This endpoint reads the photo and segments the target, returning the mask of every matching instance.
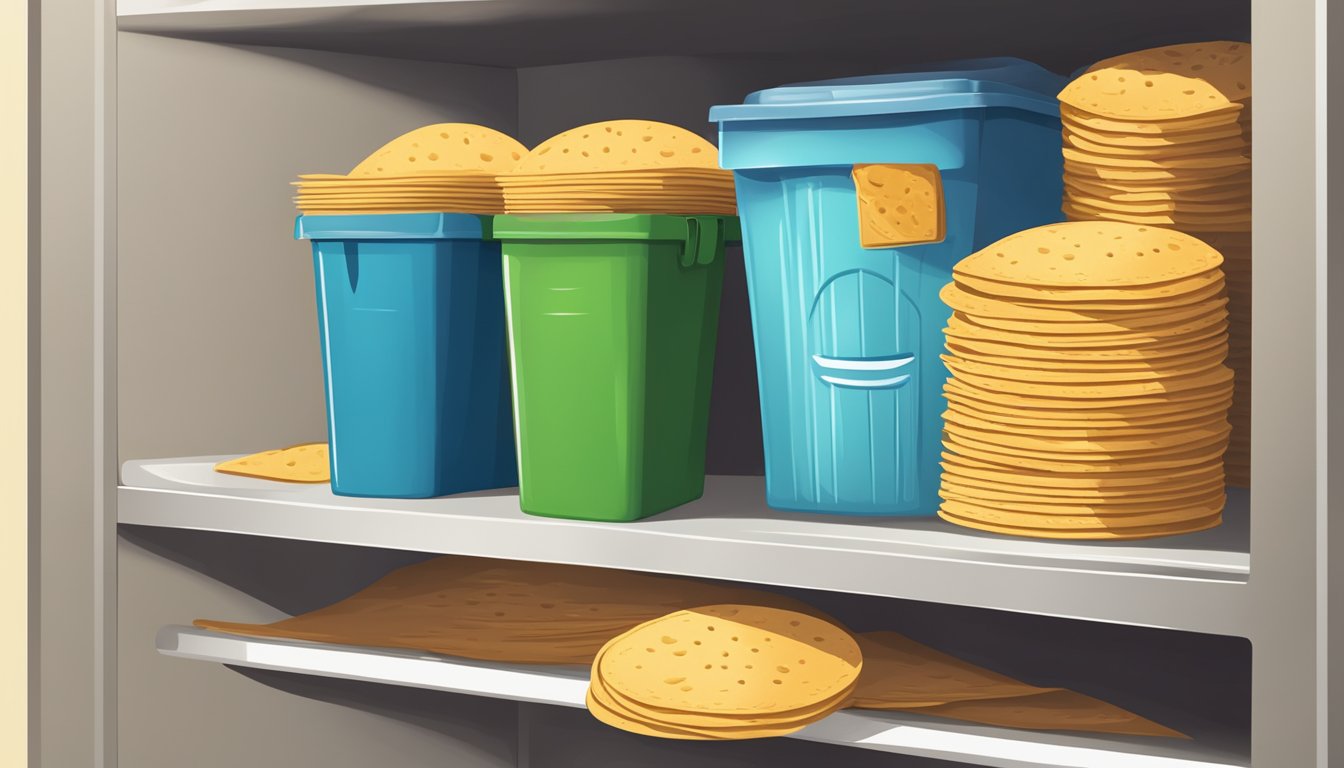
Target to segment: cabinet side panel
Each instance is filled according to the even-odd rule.
[[[246,48],[123,33],[119,37],[119,374],[120,458],[247,452],[325,438],[323,392],[309,245],[293,239],[292,179],[300,172],[344,173],[385,142],[409,129],[436,122],[478,122],[512,134],[516,131],[516,80],[513,71],[275,48]]]
[[[1254,475],[1251,493],[1251,579],[1253,630],[1253,764],[1257,766],[1324,766],[1318,692],[1322,658],[1316,655],[1324,620],[1318,602],[1325,547],[1318,547],[1325,506],[1325,466],[1317,429],[1325,415],[1317,388],[1324,380],[1324,309],[1318,289],[1325,276],[1318,225],[1317,150],[1316,140],[1318,61],[1315,0],[1256,0],[1253,5],[1255,157],[1253,187],[1254,223],[1253,433]]]
[[[1317,765],[1329,765],[1330,737],[1335,738],[1334,752],[1344,756],[1344,664],[1339,653],[1344,647],[1344,567],[1325,556],[1320,564],[1325,570],[1324,587],[1327,599],[1323,603],[1326,625],[1318,655],[1327,665],[1325,712],[1320,713],[1322,750]],[[1326,507],[1327,535],[1325,544],[1334,554],[1344,553],[1344,526],[1339,517],[1339,492],[1332,497],[1328,490],[1329,478],[1336,478],[1338,491],[1344,481],[1344,451],[1339,446],[1332,452],[1328,451],[1330,433],[1344,441],[1344,388],[1344,311],[1329,312],[1327,300],[1324,308],[1327,313],[1326,388],[1317,398],[1327,403],[1326,458]],[[1317,88],[1325,102],[1319,106],[1329,112],[1318,115],[1317,151],[1324,151],[1333,124],[1336,137],[1344,136],[1344,56],[1336,55],[1328,60],[1328,86]],[[1323,182],[1327,189],[1332,182],[1336,189],[1334,197],[1328,199],[1324,222],[1318,222],[1324,238],[1329,221],[1344,222],[1344,150],[1338,144],[1335,152],[1327,156]],[[1328,29],[1319,30],[1318,51],[1328,51],[1327,38],[1344,41],[1344,12],[1337,12],[1327,20]],[[1337,267],[1327,272],[1326,295],[1344,296],[1344,269]],[[1334,249],[1336,264],[1344,257],[1344,249],[1340,245],[1341,233],[1336,232]],[[1319,17],[1326,14],[1326,0],[1317,0]],[[1327,244],[1323,244],[1327,263],[1330,258]],[[1332,508],[1336,510],[1333,522],[1328,517]]]
[[[29,597],[37,602],[31,652],[38,657],[30,668],[36,690],[29,714],[35,721],[29,761],[44,766],[93,766],[97,757],[95,688],[94,525],[94,423],[93,344],[96,325],[94,263],[96,203],[95,174],[95,78],[100,66],[92,46],[99,29],[93,3],[70,0],[42,0],[30,8],[39,13],[38,117],[41,134],[37,158],[40,181],[34,195],[39,210],[33,235],[38,241],[36,309],[31,317],[37,324],[39,402],[34,412],[40,434],[28,457],[38,473],[29,490],[38,496],[31,554],[38,561],[29,576],[37,581]]]

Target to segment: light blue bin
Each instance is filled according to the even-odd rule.
[[[299,216],[295,237],[313,241],[319,327],[323,356],[333,492],[345,496],[419,498],[516,485],[516,476],[499,244],[488,241],[490,217],[461,214],[419,213],[407,214]]]
[[[744,104],[713,107],[709,118],[719,123],[721,165],[734,171],[743,230],[762,410],[768,505],[783,509],[867,515],[934,515],[937,508],[945,367],[940,360],[949,310],[937,296],[958,260],[1011,232],[1060,220],[1061,180],[1060,124],[1055,96],[1065,80],[1021,59],[1000,58],[949,63],[936,70],[786,86],[750,94]],[[947,235],[941,243],[882,249],[862,249],[852,167],[861,163],[936,164],[942,173]]]

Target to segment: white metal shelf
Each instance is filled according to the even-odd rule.
[[[1246,757],[1218,745],[1216,736],[1198,734],[1193,741],[1021,731],[960,723],[901,713],[881,713],[844,710],[796,733],[792,738],[1004,768],[1227,768],[1250,765]],[[160,629],[156,641],[159,652],[169,656],[255,668],[389,684],[563,706],[582,708],[589,674],[581,667],[494,664],[421,653],[235,636],[182,626],[170,626]]]
[[[1247,581],[1249,574],[1247,495],[1234,490],[1221,528],[1192,535],[1130,543],[1037,541],[980,533],[931,518],[863,518],[778,512],[765,507],[760,477],[710,477],[703,499],[641,522],[620,524],[559,520],[522,514],[513,489],[424,500],[364,499],[334,496],[326,485],[285,484],[215,473],[211,466],[224,456],[126,462],[118,497],[118,523],[223,532],[374,547],[657,572],[993,608],[1062,617],[1247,636],[1250,628]]]
[[[871,0],[822,3],[811,0],[598,0],[209,0],[117,0],[118,29],[223,42],[329,50],[451,63],[520,67],[646,56],[819,56],[835,60],[893,62],[947,59],[972,55],[1022,55],[1063,72],[1104,56],[1155,43],[1152,30],[1159,27],[1169,41],[1249,37],[1243,10],[1229,12],[1226,0],[1171,0],[1143,15],[1130,14],[1122,5],[1081,4],[1068,0],[1020,0],[988,5],[978,0],[948,0],[919,4]],[[1052,19],[1050,27],[1015,26],[1013,34],[1003,34],[1004,26],[1025,15]],[[1051,31],[1070,28],[1065,39]],[[968,15],[983,23],[967,26]]]

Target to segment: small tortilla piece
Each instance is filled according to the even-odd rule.
[[[216,472],[262,479],[298,483],[330,483],[330,466],[327,442],[301,444],[282,449],[270,450],[218,463],[214,468]]]

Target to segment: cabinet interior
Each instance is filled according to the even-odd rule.
[[[843,0],[831,3],[581,2],[552,6],[537,0],[494,1],[207,15],[185,31],[172,14],[123,17],[117,41],[117,367],[119,460],[242,453],[324,438],[325,426],[309,245],[294,240],[289,181],[299,172],[345,172],[388,138],[430,122],[478,122],[512,134],[530,146],[561,130],[596,120],[635,117],[672,122],[714,138],[707,109],[769,86],[967,57],[1017,55],[1063,74],[1120,51],[1198,39],[1250,39],[1250,0],[1178,0],[1110,5],[1055,0],[898,3]],[[159,627],[206,616],[257,622],[316,608],[423,554],[234,535],[122,526],[119,547],[119,744],[122,765],[401,765],[510,766],[744,764],[932,766],[952,763],[786,740],[720,745],[663,743],[602,728],[580,711],[373,684],[167,661],[155,655],[153,637]],[[1249,755],[1251,648],[1246,639],[813,591],[801,595],[861,630],[894,628],[968,659],[1039,684],[1071,686],[1216,742],[1231,755]],[[716,357],[707,472],[759,476],[763,471],[755,366],[741,251],[729,250]]]

